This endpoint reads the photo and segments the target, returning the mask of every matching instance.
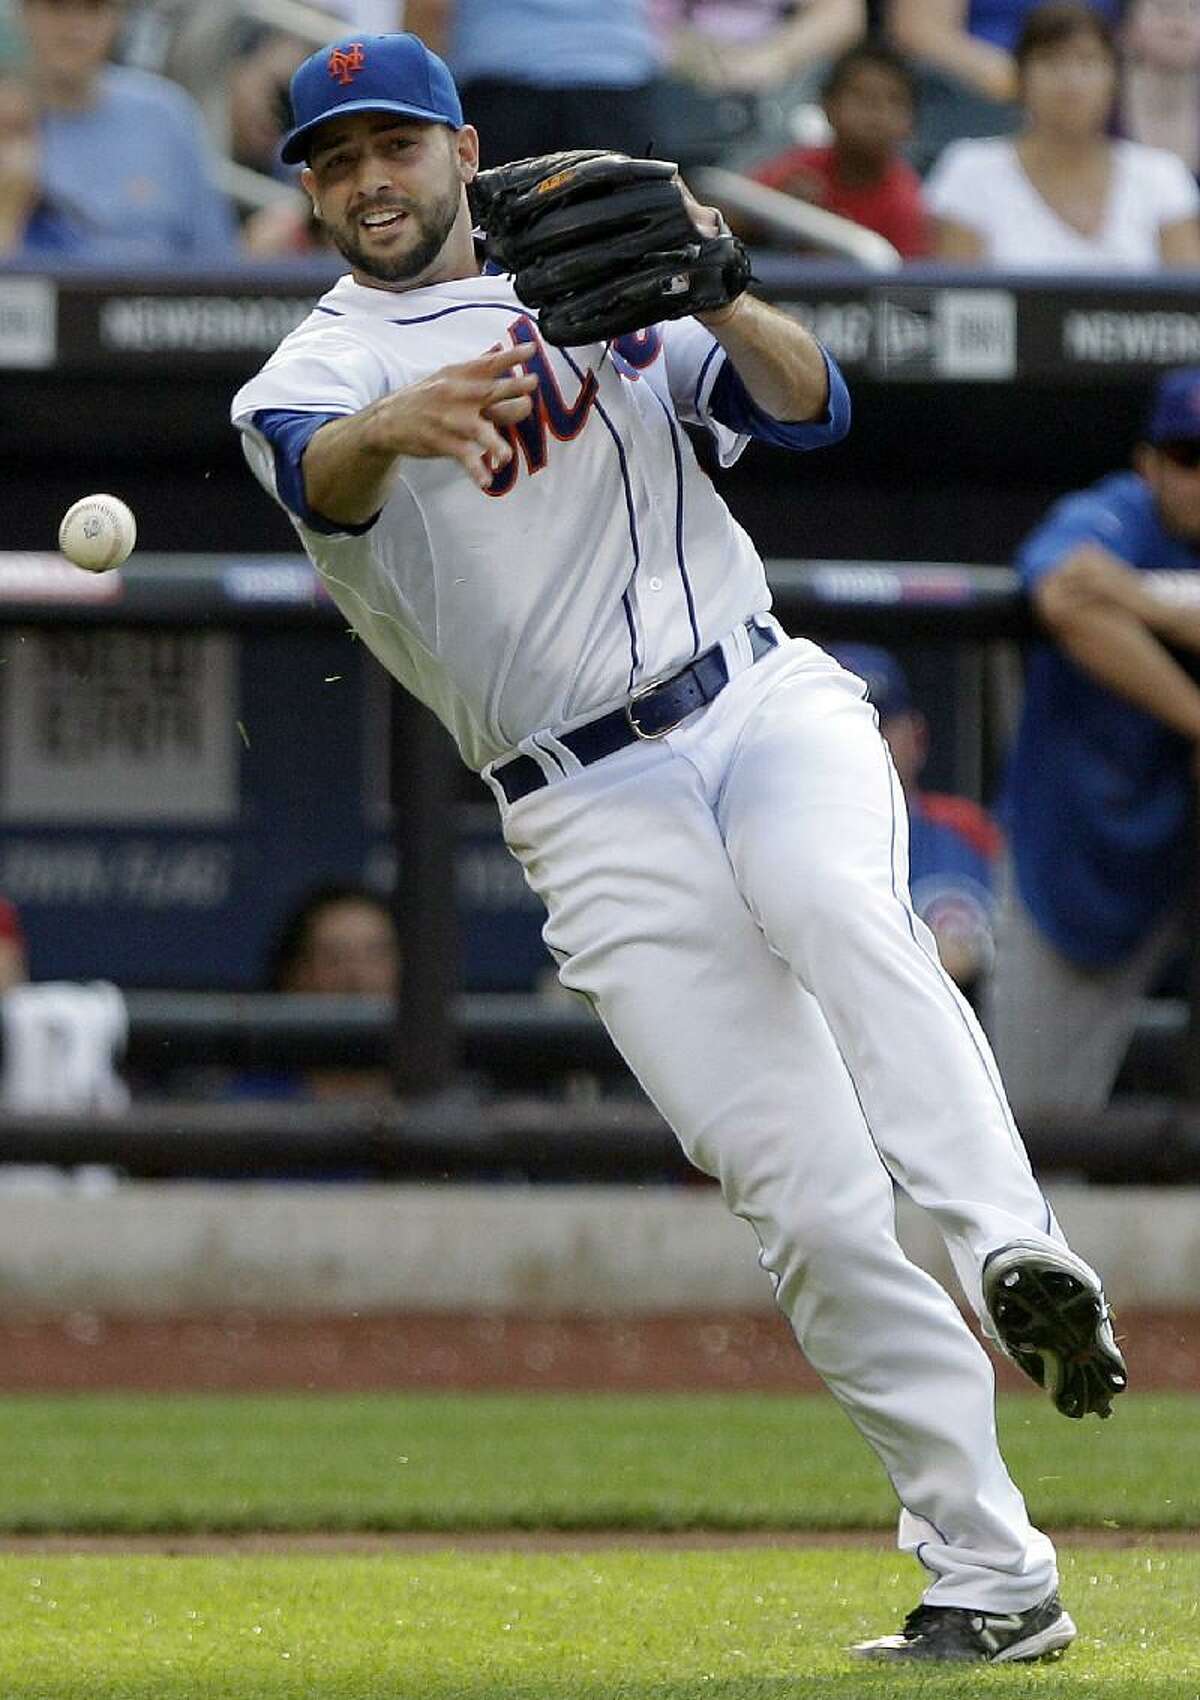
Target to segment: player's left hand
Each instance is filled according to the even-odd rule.
[[[702,206],[682,183],[674,163],[584,150],[517,161],[480,172],[468,186],[472,212],[484,234],[488,256],[513,274],[515,291],[524,304],[539,309],[539,326],[544,339],[561,348],[608,341],[661,321],[722,309],[744,291],[751,277],[748,257],[715,208]]]
[[[729,234],[728,227],[719,208],[699,202],[681,176],[677,174],[675,180],[683,199],[684,210],[699,234],[707,241]],[[734,316],[746,296],[740,292],[730,302],[708,311],[697,310],[694,316],[708,327],[714,329]]]

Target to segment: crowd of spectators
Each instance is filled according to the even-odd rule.
[[[461,87],[466,115],[480,129],[486,162],[571,146],[608,146],[679,159],[685,170],[718,163],[794,200],[806,201],[885,236],[903,261],[930,260],[1022,270],[1150,270],[1200,264],[1200,0],[609,0],[327,0],[330,30],[412,28],[447,58]],[[291,170],[278,161],[289,77],[315,41],[255,20],[234,0],[193,7],[176,0],[0,0],[0,257],[19,262],[66,256],[85,263],[210,264],[319,256],[327,245]],[[750,240],[779,243],[778,226],[748,227]]]

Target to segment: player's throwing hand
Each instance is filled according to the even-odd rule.
[[[538,381],[536,375],[515,369],[537,352],[535,345],[527,343],[498,349],[466,362],[441,368],[424,380],[393,393],[380,408],[389,449],[396,456],[456,459],[480,489],[486,488],[496,471],[509,461],[513,450],[503,428],[529,415]]]

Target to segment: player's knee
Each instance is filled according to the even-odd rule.
[[[855,1271],[851,1286],[866,1278],[867,1267],[887,1248],[881,1260],[885,1264],[892,1249],[887,1233],[872,1235],[864,1231],[862,1223],[836,1219],[825,1223],[808,1222],[796,1232],[785,1234],[768,1254],[764,1246],[764,1262],[772,1271],[776,1285],[776,1299],[780,1309],[795,1322],[803,1321],[806,1330],[819,1326],[823,1317],[836,1320],[848,1288],[847,1271]],[[886,1269],[880,1269],[880,1279],[886,1279]]]
[[[802,1278],[807,1270],[839,1267],[851,1260],[856,1266],[878,1254],[894,1239],[892,1191],[881,1172],[869,1171],[833,1193],[821,1183],[819,1174],[799,1164],[773,1182],[744,1193],[739,1208],[750,1205],[765,1262],[781,1282]]]

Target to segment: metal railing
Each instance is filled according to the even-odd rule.
[[[5,1114],[1,1120],[3,1162],[22,1165],[111,1166],[134,1178],[322,1176],[440,1180],[457,1179],[646,1181],[696,1179],[673,1134],[657,1112],[640,1096],[566,1098],[541,1092],[495,1096],[468,1083],[419,1100],[330,1101],[254,1100],[244,1095],[213,1102],[138,1101],[119,1116]],[[1157,1097],[1113,1103],[1101,1116],[1028,1119],[1021,1131],[1037,1172],[1071,1174],[1106,1184],[1195,1184],[1200,1178],[1200,1107]]]
[[[689,170],[690,187],[725,211],[751,219],[771,235],[778,236],[799,246],[848,259],[871,271],[883,273],[898,270],[904,261],[894,246],[878,233],[832,213],[761,184],[734,171],[713,165]]]
[[[345,626],[346,621],[305,556],[296,553],[139,553],[117,573],[95,578],[69,565],[58,552],[0,552],[0,624],[187,626],[201,620],[215,627]],[[768,559],[765,568],[777,611],[805,632],[885,631],[893,641],[924,638],[947,642],[1029,638],[1032,629],[1029,611],[1016,574],[1010,567],[959,562],[781,558]],[[1174,573],[1174,580],[1194,580],[1200,590],[1200,574]]]

